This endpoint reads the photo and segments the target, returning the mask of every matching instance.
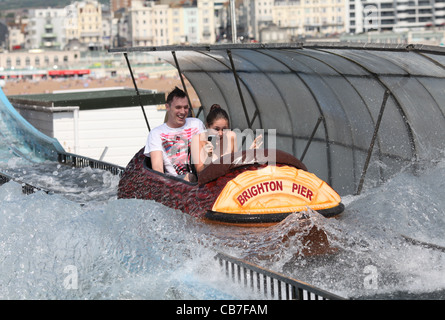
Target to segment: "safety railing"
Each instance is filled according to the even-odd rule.
[[[46,193],[50,193],[51,192],[42,188],[31,185],[18,180],[2,172],[0,172],[0,186],[10,181],[14,181],[22,186],[22,193],[29,195],[37,191],[42,191]]]
[[[222,253],[218,253],[215,258],[219,263],[226,276],[234,282],[245,287],[250,287],[253,292],[258,294],[267,299],[274,300],[344,300],[344,298],[315,287],[300,281],[285,276],[250,263],[227,255]]]
[[[72,166],[72,167],[79,168],[90,167],[95,169],[99,169],[111,172],[112,174],[121,176],[126,168],[117,165],[101,161],[86,157],[74,154],[68,153],[58,153],[58,159],[59,163]]]
[[[112,174],[121,176],[125,169],[123,167],[105,162],[96,160],[86,157],[74,154],[68,153],[58,153],[58,162],[62,164],[78,168],[90,167],[95,169],[99,169],[111,172]],[[0,186],[12,180],[18,183],[22,186],[22,192],[25,194],[31,194],[37,191],[43,191],[46,193],[52,193],[49,190],[26,183],[14,178],[6,173],[0,172]]]

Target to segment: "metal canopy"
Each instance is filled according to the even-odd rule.
[[[188,46],[143,47],[110,49],[110,52],[145,52],[163,59],[177,67],[193,86],[200,99],[205,115],[213,103],[218,103],[229,112],[232,128],[271,129],[277,129],[277,148],[301,157],[309,141],[311,142],[304,160],[309,170],[326,181],[342,195],[356,193],[361,190],[363,181],[365,186],[373,186],[409,165],[432,160],[442,158],[445,145],[445,48],[425,46],[355,45],[336,43],[332,44],[275,44]],[[321,125],[315,127],[320,117]]]

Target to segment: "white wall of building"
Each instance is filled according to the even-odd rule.
[[[95,159],[99,160],[104,153],[103,161],[123,166],[126,166],[136,152],[140,150],[145,145],[148,134],[148,130],[140,107],[124,107],[122,108],[86,110],[80,110],[78,114],[77,125],[73,112],[71,115],[65,114],[55,114],[54,121],[54,137],[59,141],[66,151],[78,154]],[[157,126],[164,122],[165,110],[158,111],[156,106],[145,106],[144,109],[147,115],[151,129]]]
[[[126,166],[136,152],[145,146],[148,130],[140,107],[129,107],[88,110],[81,110],[77,107],[54,107],[22,106],[14,105],[20,114],[37,129],[48,136],[56,138],[66,151],[72,153],[122,166]],[[158,110],[157,106],[144,106],[151,129],[164,123],[165,110]]]

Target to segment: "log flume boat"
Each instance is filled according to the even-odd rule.
[[[158,172],[151,169],[150,158],[145,156],[143,147],[131,160],[127,166],[120,180],[118,188],[118,198],[136,198],[156,201],[174,209],[178,209],[195,217],[218,223],[244,225],[269,225],[278,223],[292,213],[307,211],[311,209],[316,211],[325,217],[333,217],[338,215],[345,209],[340,196],[325,182],[312,173],[308,172],[306,166],[292,155],[282,151],[273,149],[246,150],[225,155],[207,166],[198,176],[197,183],[188,182],[174,176]]]

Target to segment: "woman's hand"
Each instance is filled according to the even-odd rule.
[[[211,157],[213,153],[213,145],[210,141],[206,141],[205,145],[203,147],[204,152],[209,156],[207,157]]]
[[[250,145],[250,149],[258,149],[263,143],[263,139],[262,135],[259,135],[253,142],[251,146]]]

